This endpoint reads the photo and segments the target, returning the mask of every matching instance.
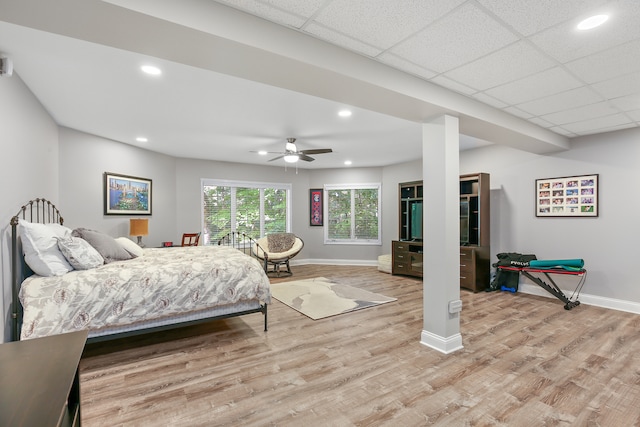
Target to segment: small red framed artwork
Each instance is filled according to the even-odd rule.
[[[323,226],[323,189],[310,189],[310,226]]]

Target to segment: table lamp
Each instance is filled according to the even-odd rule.
[[[145,218],[143,219],[138,218],[136,219],[131,218],[130,221],[130,236],[137,236],[137,243],[141,248],[146,246],[142,243],[142,236],[148,236],[148,219]]]

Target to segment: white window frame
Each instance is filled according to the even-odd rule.
[[[276,189],[285,190],[287,199],[286,214],[286,231],[291,233],[292,225],[292,183],[276,183],[248,181],[226,180],[201,178],[200,188],[201,206],[200,212],[201,218],[200,222],[202,229],[204,226],[204,186],[220,186],[231,187],[232,197],[231,212],[232,218],[235,218],[236,209],[235,194],[237,188],[253,188],[262,190],[267,189]],[[251,236],[257,239],[264,236],[264,218],[261,214],[260,223],[260,237]],[[264,192],[260,191],[260,211],[264,212]],[[235,221],[232,221],[232,232],[236,230]]]
[[[377,211],[378,223],[378,239],[330,239],[328,235],[329,231],[328,223],[324,227],[324,244],[331,245],[331,244],[352,245],[381,245],[382,241],[381,237],[382,231],[382,210],[381,206],[382,196],[382,189],[381,183],[363,183],[359,184],[325,184],[323,191],[324,202],[323,213],[326,222],[329,220],[329,191],[336,190],[376,189],[378,194],[378,207]],[[352,219],[352,236],[354,233],[355,222],[354,219],[355,213],[353,210],[353,191],[352,194],[352,209],[351,213]]]

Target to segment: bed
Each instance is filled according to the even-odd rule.
[[[267,331],[267,307],[271,298],[269,281],[259,261],[233,245],[235,240],[223,239],[215,246],[156,248],[143,249],[130,246],[133,242],[126,238],[119,241],[110,237],[127,251],[130,259],[120,259],[105,251],[100,239],[105,238],[98,232],[85,229],[73,229],[70,237],[59,210],[49,200],[35,199],[26,203],[11,220],[12,282],[12,340],[22,340],[85,329],[89,330],[88,343],[151,332],[224,318],[260,312],[264,314],[264,330]],[[55,237],[58,248],[50,248],[57,258],[42,265],[32,259],[33,238],[29,231],[30,227],[46,232],[61,233],[64,237]],[[91,249],[95,249],[104,261],[99,263]],[[87,268],[88,259],[95,263]],[[54,249],[60,249],[63,258]],[[87,251],[79,252],[77,246]]]

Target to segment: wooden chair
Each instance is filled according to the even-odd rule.
[[[182,242],[181,246],[185,247],[186,246],[198,246],[199,242],[199,238],[201,233],[184,233],[182,237]]]

